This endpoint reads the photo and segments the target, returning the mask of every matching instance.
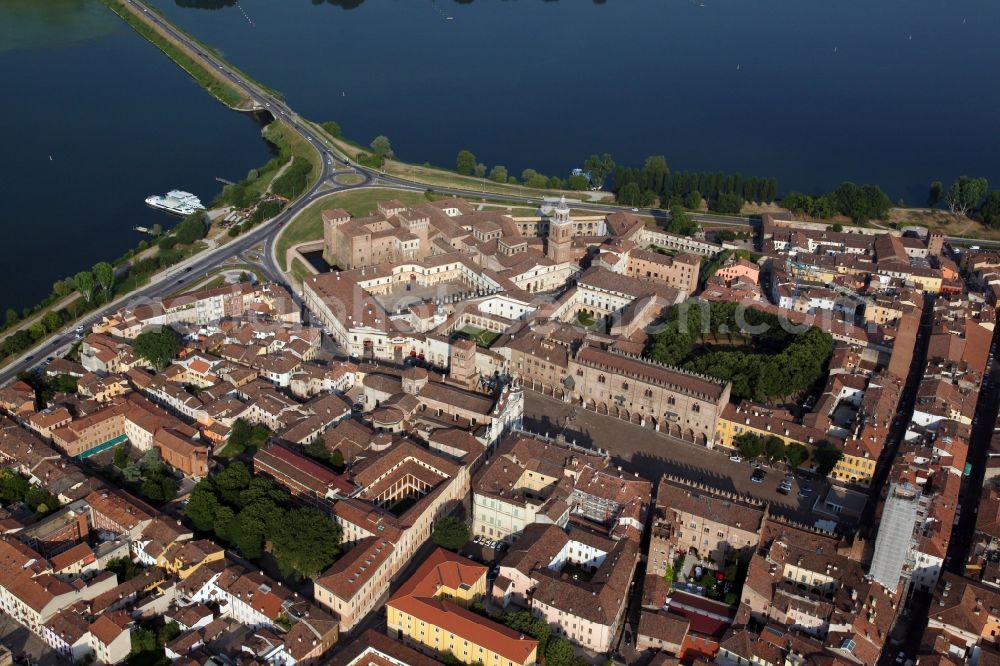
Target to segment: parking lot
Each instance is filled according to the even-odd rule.
[[[764,478],[759,484],[751,480],[752,468],[747,461],[736,462],[729,460],[729,450],[707,449],[610,416],[605,416],[526,390],[524,424],[525,430],[551,436],[564,435],[568,441],[584,447],[606,449],[625,472],[636,473],[655,482],[665,473],[730,492],[753,497],[770,503],[772,512],[802,522],[813,523],[811,508],[817,498],[826,492],[826,481],[793,479],[789,495],[779,493],[778,488],[785,475],[783,470],[763,468]],[[800,498],[797,494],[803,485],[814,489],[810,498]]]

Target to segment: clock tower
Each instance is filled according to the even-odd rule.
[[[563,196],[555,208],[554,215],[550,221],[546,255],[553,261],[560,264],[571,260],[571,249],[575,226],[569,215],[569,208]]]

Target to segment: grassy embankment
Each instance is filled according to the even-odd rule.
[[[494,194],[541,198],[559,196],[563,193],[569,198],[613,204],[613,194],[606,192],[598,192],[563,190],[534,189],[521,185],[515,185],[462,175],[446,169],[432,166],[412,164],[389,158],[384,164],[385,174],[407,179],[414,182],[433,186],[463,189],[489,194]],[[310,123],[314,129],[330,142],[335,148],[350,157],[352,162],[356,161],[359,153],[371,154],[371,149],[341,137],[334,137],[317,123]]]
[[[245,179],[239,182],[226,186],[213,202],[213,206],[233,205],[238,208],[249,208],[269,192],[281,189],[284,194],[300,194],[286,191],[290,186],[274,187],[275,182],[287,173],[289,166],[297,159],[303,160],[309,164],[310,170],[306,181],[298,183],[303,191],[308,191],[315,183],[322,171],[322,162],[318,151],[298,134],[284,120],[274,120],[263,128],[262,135],[278,155],[262,166],[251,170]]]
[[[325,209],[336,208],[343,208],[353,216],[358,217],[365,216],[373,210],[378,201],[396,198],[406,205],[413,205],[428,201],[424,194],[407,190],[395,190],[380,188],[373,188],[334,193],[316,200],[296,215],[292,221],[288,223],[276,241],[276,251],[278,263],[284,270],[288,270],[286,259],[288,249],[300,243],[322,239],[323,233],[321,212]]]
[[[184,47],[177,44],[136,11],[121,0],[101,0],[107,7],[120,17],[138,33],[157,47],[186,72],[200,85],[221,102],[233,109],[245,108],[249,100],[228,82],[218,73],[204,66]]]

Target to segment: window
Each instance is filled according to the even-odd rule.
[[[604,375],[600,375],[598,378],[598,382],[602,384],[606,383],[606,378]]]

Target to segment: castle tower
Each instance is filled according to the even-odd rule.
[[[449,365],[449,379],[456,384],[468,387],[473,386],[476,373],[476,345],[472,340],[456,339],[451,342]]]
[[[345,240],[339,232],[339,227],[351,219],[350,214],[342,208],[322,210],[321,214],[323,226],[324,247],[323,256],[325,261],[330,264],[346,267],[341,258],[350,256],[349,248],[344,247]]]
[[[575,227],[569,215],[569,208],[563,195],[555,209],[554,217],[550,220],[546,253],[549,258],[558,264],[571,260],[571,251],[572,241],[575,231]]]
[[[941,257],[943,249],[944,239],[944,234],[939,231],[929,231],[927,239],[928,255]]]

